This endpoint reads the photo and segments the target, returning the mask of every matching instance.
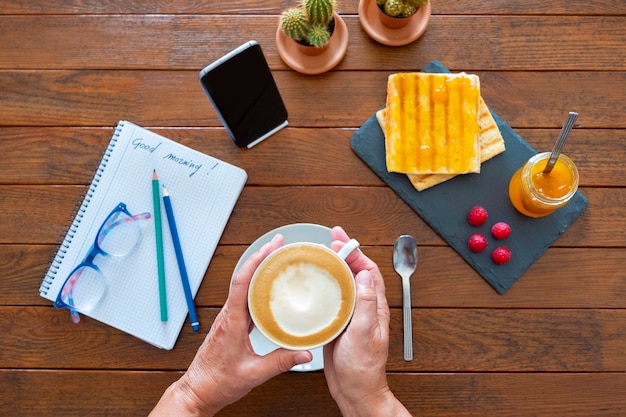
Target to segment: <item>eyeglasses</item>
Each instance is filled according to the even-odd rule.
[[[87,312],[93,309],[106,295],[108,288],[108,284],[104,275],[95,263],[95,258],[99,255],[105,256],[122,257],[131,253],[141,239],[141,229],[137,221],[151,218],[151,214],[147,212],[135,215],[130,214],[125,204],[121,201],[111,212],[100,227],[93,244],[83,260],[72,271],[66,279],[53,305],[58,308],[69,308],[73,322],[77,324],[80,320],[78,311]]]

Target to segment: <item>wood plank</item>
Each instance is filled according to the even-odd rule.
[[[383,184],[373,172],[356,157],[349,144],[355,129],[333,129],[287,128],[251,151],[242,150],[234,146],[222,127],[191,129],[187,128],[167,129],[153,127],[153,131],[195,149],[244,168],[248,174],[247,185],[330,185],[379,186]],[[0,182],[7,184],[46,184],[65,185],[88,184],[113,131],[113,126],[105,128],[56,128],[12,127],[0,129]],[[617,160],[626,160],[626,129],[575,129],[568,140],[566,152],[577,164],[581,178],[581,186],[626,187],[626,165],[613,163]],[[518,133],[536,150],[551,150],[560,129],[518,129]],[[319,146],[322,137],[324,146]]]
[[[248,244],[269,229],[297,221],[343,226],[363,243],[363,251],[380,265],[392,310],[390,352],[387,368],[391,388],[415,416],[623,416],[626,412],[626,311],[623,300],[626,293],[626,164],[626,89],[625,1],[523,0],[433,1],[433,15],[426,34],[408,46],[393,48],[376,43],[362,30],[357,13],[358,1],[339,0],[340,11],[349,27],[349,52],[335,70],[318,76],[304,76],[289,69],[278,56],[274,36],[279,13],[294,1],[237,0],[227,3],[205,0],[109,0],[51,0],[44,2],[0,0],[0,211],[0,414],[23,416],[147,415],[165,388],[185,371],[227,296],[231,271]],[[564,151],[577,162],[589,208],[503,296],[496,292],[355,156],[349,145],[351,134],[384,103],[386,79],[391,72],[420,70],[431,59],[439,59],[452,70],[479,74],[486,103],[538,150],[550,150],[568,110],[579,111],[579,127],[572,134]],[[68,311],[56,309],[36,291],[56,247],[119,119],[131,120],[199,150],[245,168],[250,178],[196,296],[202,329],[197,335],[186,324],[174,350],[166,352],[84,316],[79,326],[70,323]],[[233,146],[198,83],[197,74],[203,66],[250,38],[260,40],[290,112],[290,126],[250,152]],[[218,414],[222,416],[340,416],[321,372],[284,374],[253,390],[248,396]],[[420,265],[411,282],[415,361],[403,361],[401,280],[393,270],[390,253],[397,234],[410,233],[418,237]]]
[[[626,363],[626,353],[620,348],[626,334],[626,309],[491,309],[417,308],[412,310],[414,345],[414,361],[407,362],[403,360],[402,308],[391,308],[389,359],[386,368],[392,371],[456,372],[622,372]],[[0,307],[0,329],[4,335],[0,343],[0,368],[116,369],[185,370],[207,333],[219,308],[199,308],[198,314],[201,325],[200,333],[193,333],[189,325],[185,325],[174,349],[170,351],[160,350],[113,328],[86,317],[77,326],[71,322],[68,311],[45,307]],[[58,355],[56,350],[71,351],[72,355]]]
[[[74,71],[0,71],[0,111],[5,126],[112,126],[123,118],[145,126],[222,126],[198,83],[196,71],[98,71],[78,70]],[[626,90],[615,87],[626,83],[626,72],[529,72],[476,72],[481,78],[481,92],[489,106],[514,128],[560,128],[568,111],[575,109],[582,115],[578,121],[586,128],[626,128],[626,118],[621,117],[626,111]],[[289,113],[291,127],[360,127],[385,102],[387,72],[360,72],[358,76],[352,71],[331,72],[315,77],[307,76],[290,71],[277,71],[275,77]]]
[[[419,246],[419,267],[412,279],[412,305],[416,308],[426,307],[501,308],[623,308],[623,296],[626,292],[625,248],[550,248],[515,284],[504,296],[499,294],[449,247]],[[0,245],[0,259],[6,259],[0,266],[0,305],[24,306],[33,305],[50,306],[51,302],[39,296],[38,289],[52,256],[56,250],[53,245]],[[230,279],[238,259],[247,247],[236,245],[219,245],[195,299],[198,306],[209,307],[221,307],[225,301],[228,293]],[[384,246],[363,246],[363,251],[378,264],[386,282],[387,298],[390,305],[399,308],[402,304],[402,292],[400,280],[393,269],[391,256],[392,248],[391,244]],[[440,272],[442,264],[446,264],[445,273]],[[553,267],[559,263],[558,271]]]
[[[272,69],[288,69],[277,53],[275,39],[277,16],[237,15],[225,19],[222,15],[131,15],[106,16],[90,15],[33,16],[29,15],[0,16],[0,24],[4,29],[0,34],[0,68],[7,69],[164,69],[181,69],[197,71],[249,39],[256,39],[262,46]],[[349,52],[336,69],[343,70],[417,70],[432,59],[441,59],[449,68],[469,71],[500,70],[590,70],[594,71],[626,69],[623,57],[626,53],[626,37],[621,16],[467,16],[459,15],[433,16],[426,32],[418,41],[401,48],[389,48],[374,41],[364,32],[356,15],[344,15],[351,39]],[[453,38],[456,46],[442,55],[440,46],[448,43]],[[80,50],[88,50],[89,54],[75,53]],[[208,48],[207,39],[214,40]]]
[[[480,0],[469,2],[462,0],[451,0],[444,2],[433,2],[433,12],[445,14],[492,14],[496,15],[511,14],[534,14],[557,15],[622,15],[626,14],[626,4],[608,0],[594,1],[591,6],[579,0],[552,0],[548,2],[537,0],[523,1],[525,0]]]
[[[383,185],[377,176],[362,163],[350,148],[349,141],[355,130],[333,129],[311,129],[287,128],[250,152],[236,147],[223,128],[214,128],[184,129],[152,129],[154,132],[225,161],[245,168],[248,174],[247,185],[327,185],[340,184]],[[108,143],[113,127],[101,129],[77,128],[7,128],[0,130],[0,180],[10,184],[29,183],[45,184],[54,178],[54,184],[88,184]],[[320,137],[324,138],[324,146],[319,146]],[[337,160],[343,161],[338,167]],[[346,172],[352,173],[347,178]]]
[[[122,1],[88,2],[77,0],[53,0],[31,4],[18,0],[0,0],[0,14],[156,14],[224,14],[278,14],[292,3],[283,0],[276,4],[268,4],[259,0],[239,0],[231,1],[226,5],[222,3],[210,1],[180,0],[138,0],[131,2]],[[540,0],[485,0],[470,2],[462,0],[451,0],[444,2],[433,2],[432,14],[532,14],[561,15],[626,15],[626,7],[624,3],[605,0],[591,2],[582,0],[554,0],[547,2]],[[341,14],[356,14],[358,10],[358,2],[339,0]]]
[[[418,245],[443,245],[444,241],[411,209],[387,187],[259,187],[253,186],[244,188],[222,237],[221,244],[248,244],[270,230],[290,223],[315,223],[329,226],[342,225],[350,234],[358,234],[362,245],[392,244],[398,235],[409,232],[418,238]],[[0,186],[0,212],[4,213],[4,222],[0,223],[0,243],[11,244],[54,244],[59,242],[71,220],[75,208],[86,188],[82,186]],[[554,244],[560,247],[626,247],[626,216],[622,216],[626,202],[626,188],[585,188],[580,190],[590,201],[587,209]],[[28,207],[28,216],[23,212],[24,207]],[[384,223],[375,219],[385,219]]]
[[[200,1],[194,0],[138,0],[131,3],[122,0],[102,2],[88,2],[81,0],[53,0],[49,2],[33,4],[25,3],[19,0],[0,0],[0,14],[88,14],[92,15],[105,14],[189,14],[193,13],[204,14],[278,14],[284,8],[288,6],[287,2],[283,0],[280,4],[270,4],[257,0],[240,0],[230,1],[227,5],[209,0]],[[357,5],[346,5],[356,13]]]
[[[622,372],[597,374],[575,373],[538,375],[509,373],[484,374],[478,373],[456,374],[388,374],[390,388],[414,416],[456,416],[460,417],[489,416],[517,417],[524,416],[547,417],[560,416],[583,417],[617,417],[622,415],[626,405],[626,375]],[[168,385],[180,377],[179,373],[161,372],[40,371],[0,370],[0,391],[12,393],[10,397],[3,397],[0,403],[7,414],[25,417],[38,417],[49,414],[52,408],[57,415],[68,416],[103,415],[112,416],[147,415]],[[322,373],[290,373],[277,377],[258,387],[240,401],[224,409],[217,415],[222,417],[235,416],[341,416],[329,393]]]

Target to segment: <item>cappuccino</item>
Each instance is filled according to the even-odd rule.
[[[255,271],[250,285],[248,297],[250,314],[256,326],[266,337],[278,345],[291,349],[309,349],[326,344],[340,334],[347,325],[352,315],[356,295],[353,275],[345,262],[337,253],[322,245],[311,243],[296,243],[280,248],[268,256]],[[355,243],[345,256],[359,244]]]

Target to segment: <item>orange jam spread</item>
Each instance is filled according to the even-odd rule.
[[[544,173],[550,154],[549,152],[544,152],[529,159],[512,177],[509,184],[509,197],[512,204],[520,213],[530,217],[543,217],[566,204],[577,190],[579,181],[577,168],[569,158],[563,155],[557,160],[552,170],[548,173]]]
[[[540,163],[536,164],[532,167],[531,174],[532,182],[536,190],[543,196],[554,199],[560,198],[568,194],[574,185],[574,180],[571,171],[563,161],[558,160],[550,173],[544,173],[545,163]]]
[[[480,171],[479,125],[478,121],[480,93],[479,79],[476,75],[462,74],[397,73],[390,76],[388,81],[385,119],[384,121],[387,171],[414,174],[460,174]]]

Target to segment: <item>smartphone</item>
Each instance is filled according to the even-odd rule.
[[[287,125],[287,111],[281,96],[261,48],[257,41],[249,41],[238,47],[201,70],[199,76],[199,80],[221,121],[231,138],[237,146],[250,148],[262,141]]]

